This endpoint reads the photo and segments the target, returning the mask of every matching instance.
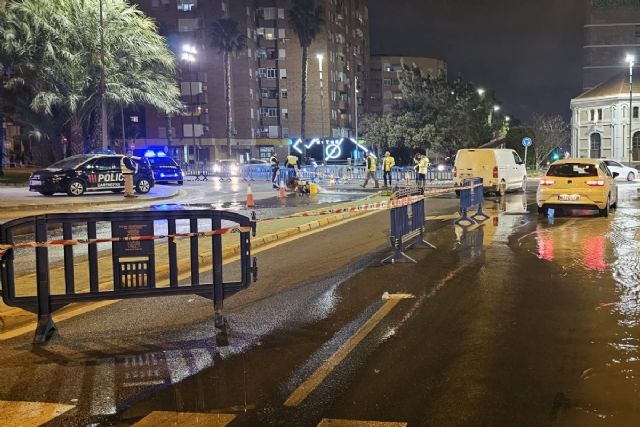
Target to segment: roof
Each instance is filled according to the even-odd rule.
[[[598,97],[615,96],[629,93],[628,71],[622,72],[616,75],[602,83],[584,92],[575,98],[573,99],[585,99]]]
[[[596,165],[603,160],[600,159],[584,158],[568,158],[564,159],[557,160],[552,164],[580,163],[578,164],[592,164]]]

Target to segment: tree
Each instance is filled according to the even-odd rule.
[[[287,19],[289,24],[298,37],[300,45],[302,49],[302,66],[301,89],[301,133],[300,137],[305,140],[306,102],[308,74],[308,49],[313,41],[319,33],[324,23],[324,7],[321,5],[316,5],[316,0],[293,0],[293,4],[292,8],[288,10],[288,15]]]
[[[65,125],[70,131],[70,155],[82,152],[85,132],[91,115],[99,109],[102,92],[100,76],[103,66],[100,58],[99,17],[99,0],[23,0],[19,2],[8,2],[5,11],[0,16],[0,63],[10,67],[14,72],[4,86],[9,89],[27,88],[28,103],[32,111],[43,117],[63,117]],[[175,76],[175,57],[167,48],[164,38],[158,35],[155,23],[124,0],[103,1],[104,33],[104,71],[106,79],[106,90],[104,96],[110,108],[138,104],[150,105],[166,113],[177,112],[181,107]]]
[[[539,168],[543,161],[556,149],[568,140],[570,136],[569,127],[561,115],[550,116],[536,113],[532,115],[531,127],[533,134],[533,144],[536,167]]]
[[[231,137],[233,129],[231,96],[232,82],[231,56],[235,57],[247,48],[247,37],[239,30],[237,21],[230,18],[221,18],[214,23],[211,32],[211,36],[212,46],[218,48],[223,57],[225,88],[225,109],[227,146],[228,156],[231,157]]]

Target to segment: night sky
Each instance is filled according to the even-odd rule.
[[[369,8],[372,53],[435,57],[447,60],[449,77],[459,74],[488,90],[495,90],[497,96],[503,103],[503,112],[524,121],[534,112],[553,114],[558,113],[570,118],[569,101],[582,91],[582,27],[585,22],[585,0],[366,0]]]

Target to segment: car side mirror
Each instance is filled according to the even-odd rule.
[[[620,174],[617,172],[612,172],[613,177],[615,178],[619,176]]]

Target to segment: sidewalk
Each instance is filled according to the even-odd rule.
[[[334,223],[370,213],[372,211],[360,211],[277,219],[262,222],[258,211],[257,235],[251,239],[252,250],[290,237],[324,227]],[[0,302],[0,333],[7,332],[7,330],[26,325],[34,325],[35,315],[18,308],[9,307]],[[110,250],[104,250],[98,265],[100,289],[106,291],[112,287],[112,261]],[[223,247],[223,259],[228,262],[238,255],[240,250],[238,235],[224,235],[222,239]],[[16,289],[18,295],[35,295],[35,272],[17,277]],[[64,269],[56,262],[50,270],[51,292],[55,293],[64,293]],[[179,271],[188,273],[190,260],[188,238],[177,241]],[[322,211],[345,208],[382,201],[389,198],[376,194],[353,202],[342,203],[321,207]],[[84,260],[79,257],[76,261],[76,283],[86,282],[85,287],[77,286],[76,292],[82,292],[88,288],[88,272]],[[165,257],[157,256],[156,274],[159,287],[168,283],[168,265],[161,261]],[[77,311],[80,306],[103,306],[103,303],[94,303],[73,304],[55,313],[54,318],[61,315],[66,318],[65,312]],[[205,266],[211,263],[211,252],[203,249],[199,255],[200,265]],[[166,250],[166,242],[156,242],[156,254],[163,254]],[[202,238],[201,248],[210,247],[210,238]],[[319,209],[315,209],[307,212],[313,212]]]

